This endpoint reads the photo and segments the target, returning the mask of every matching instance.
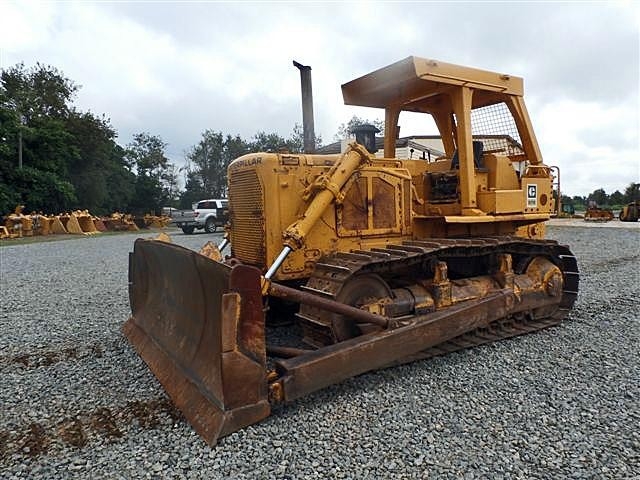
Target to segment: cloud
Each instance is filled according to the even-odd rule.
[[[317,132],[330,142],[339,125],[355,114],[367,118],[383,118],[383,111],[343,106],[339,85],[411,54],[525,77],[525,95],[544,156],[566,169],[566,189],[582,194],[600,186],[599,179],[618,183],[603,185],[608,190],[623,187],[638,174],[638,9],[634,3],[379,3],[365,2],[331,3],[170,3],[166,2],[56,3],[1,2],[0,67],[7,67],[23,60],[28,66],[38,61],[56,66],[82,86],[77,101],[80,108],[109,116],[124,145],[140,130],[160,135],[169,143],[168,156],[181,163],[184,151],[197,142],[205,128],[249,137],[259,131],[276,132],[288,137],[295,123],[301,121],[299,73],[291,64],[294,59],[312,67]],[[434,133],[432,124],[414,116],[402,114],[403,134]],[[616,166],[613,173],[594,177],[586,172]]]
[[[640,128],[638,111],[618,105],[604,106],[594,102],[580,102],[576,100],[564,100],[545,105],[539,111],[535,122],[545,163],[561,166],[565,194],[572,196],[591,192],[603,186],[607,192],[622,190],[631,182],[640,182],[640,166],[638,154],[638,132]]]

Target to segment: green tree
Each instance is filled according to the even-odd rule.
[[[202,184],[200,173],[187,167],[185,170],[185,189],[180,196],[179,209],[191,209],[193,204],[207,197],[206,193]]]
[[[573,199],[570,197],[566,195],[561,195],[561,203],[564,205],[573,205],[574,203]]]
[[[103,201],[102,208],[102,212],[106,213],[110,213],[115,211],[126,212],[130,211],[130,204],[135,192],[136,176],[131,170],[126,158],[126,152],[124,148],[114,143],[114,147],[111,153],[111,160],[104,173],[109,194]]]
[[[631,182],[625,189],[624,196],[624,203],[630,203],[640,199],[640,183]]]
[[[76,200],[74,188],[68,177],[68,162],[78,154],[71,142],[72,137],[66,129],[65,120],[69,113],[72,99],[78,87],[55,68],[39,64],[27,70],[22,63],[1,71],[0,76],[0,135],[2,146],[0,150],[0,211],[12,211],[16,203],[24,203],[27,211],[38,210],[52,211],[68,209]],[[23,169],[18,168],[19,148],[21,147]]]
[[[9,105],[11,109],[15,111],[18,116],[23,116],[28,125],[34,118],[62,119],[66,118],[71,108],[72,100],[80,87],[67,78],[55,67],[38,63],[30,69],[25,68],[25,64],[21,63],[3,70],[1,75],[2,85],[0,92],[0,105],[5,106]]]
[[[232,160],[251,151],[250,145],[238,135],[232,136],[206,129],[197,145],[193,146],[187,155],[187,159],[193,167],[191,174],[191,187],[197,187],[202,194],[202,198],[214,198],[227,196],[227,167]]]
[[[264,132],[257,132],[252,139],[249,146],[249,150],[256,152],[290,152],[288,142],[283,137],[276,133],[272,133],[268,134]]]
[[[345,124],[345,123],[340,124],[337,132],[334,136],[334,141],[339,141],[348,137],[356,126],[367,124],[370,124],[376,127],[382,132],[384,132],[384,121],[376,119],[373,120],[363,119],[355,115]]]
[[[624,202],[624,196],[620,191],[616,190],[616,191],[612,193],[609,197],[609,199],[610,205],[621,206]]]
[[[37,211],[58,213],[69,209],[68,206],[77,201],[73,186],[70,182],[63,180],[55,173],[36,169],[30,166],[26,166],[16,172],[14,179],[17,186],[17,190],[21,197],[20,203],[24,204],[27,212]]]
[[[75,149],[76,153],[69,161],[69,177],[78,197],[76,208],[88,209],[94,214],[106,214],[116,210],[126,210],[134,192],[135,178],[124,158],[125,151],[115,143],[116,133],[107,118],[96,116],[89,112],[84,113],[73,110],[69,115],[66,122],[66,128],[72,137],[71,143]]]
[[[176,206],[180,196],[178,180],[178,175],[179,169],[174,164],[170,163],[166,169],[161,173],[161,178],[163,189],[163,206],[170,206],[174,207]]]
[[[170,197],[173,193],[173,186],[176,180],[174,168],[165,154],[166,143],[158,136],[144,132],[134,135],[133,142],[128,145],[125,156],[131,167],[137,172],[134,193],[130,205],[132,212],[143,213],[151,211],[158,212],[165,203],[173,201]]]
[[[583,196],[573,196],[572,199],[572,203],[576,209],[583,210],[586,208],[587,202],[587,198]]]
[[[212,198],[223,197],[227,195],[227,168],[231,162],[237,158],[250,152],[283,152],[298,153],[303,150],[303,142],[302,127],[296,124],[288,140],[276,133],[257,132],[248,142],[238,135],[233,136],[210,130],[203,131],[201,140],[189,150],[186,156],[187,165],[183,170],[185,177],[185,190],[180,197],[180,208],[190,208],[191,204],[205,198]],[[316,142],[319,147],[321,141],[321,137],[316,137]]]
[[[604,189],[600,188],[592,192],[589,196],[589,202],[595,202],[597,206],[604,206],[609,204],[609,198]]]
[[[304,150],[304,142],[303,127],[299,123],[295,123],[294,127],[290,136],[286,141],[286,147],[289,152],[294,153],[302,153]],[[322,146],[322,136],[315,136],[315,148],[317,149]]]

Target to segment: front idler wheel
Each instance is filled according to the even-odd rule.
[[[362,275],[356,276],[348,280],[337,295],[335,300],[341,303],[359,308],[380,299],[393,296],[391,290],[385,281],[377,275],[371,274]],[[334,335],[337,342],[347,340],[361,335],[375,327],[369,324],[359,324],[354,320],[343,315],[333,314],[332,319],[332,326]]]

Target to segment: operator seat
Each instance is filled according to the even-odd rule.
[[[482,160],[484,146],[482,141],[476,140],[472,142],[473,154],[475,168],[480,169],[484,167]],[[451,169],[459,169],[459,162],[458,149],[456,149],[453,155],[451,165]]]

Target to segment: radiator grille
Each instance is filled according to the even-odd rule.
[[[229,191],[230,221],[232,229],[231,240],[233,255],[244,263],[260,267],[264,267],[266,263],[265,254],[264,209],[263,192],[256,170],[239,170],[231,173]]]

